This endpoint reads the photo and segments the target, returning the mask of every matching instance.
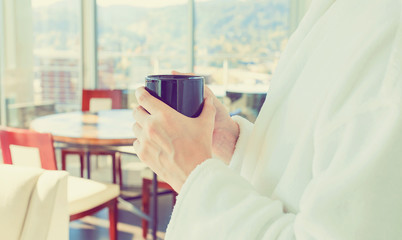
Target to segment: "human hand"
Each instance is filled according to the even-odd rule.
[[[216,111],[211,97],[205,98],[203,110],[198,118],[189,118],[179,113],[161,101],[154,97],[146,91],[144,87],[140,87],[136,91],[137,100],[140,106],[135,108],[133,114],[136,121],[133,127],[134,134],[137,138],[133,145],[140,159],[145,163],[156,173],[166,181],[178,192],[191,172],[196,166],[212,156],[212,139],[215,115]]]
[[[213,153],[227,164],[229,164],[232,157],[239,134],[239,127],[237,123],[232,120],[228,112],[220,100],[216,98],[212,91],[206,86],[205,85],[205,89],[204,94],[206,98],[212,98],[216,111],[214,126],[213,136],[212,149]],[[195,75],[192,73],[181,73],[176,71],[172,71],[172,74],[177,75]]]

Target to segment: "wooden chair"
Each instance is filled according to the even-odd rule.
[[[47,133],[40,133],[24,129],[6,128],[0,129],[0,142],[4,164],[28,165],[34,167],[39,167],[50,170],[57,170],[57,167],[53,143],[52,135]],[[76,220],[85,216],[91,215],[102,209],[107,207],[109,210],[109,232],[111,240],[117,240],[117,200],[120,191],[118,185],[114,184],[103,184],[91,180],[69,176],[67,194],[69,207],[70,221]]]
[[[94,112],[104,110],[117,109],[121,109],[122,105],[122,90],[99,90],[101,89],[92,90],[84,89],[82,93],[82,111],[89,111]],[[120,157],[113,152],[105,150],[91,150],[88,156],[93,155],[102,155],[111,156],[112,160],[112,179],[113,183],[116,183],[116,172],[118,172],[119,180],[119,184],[122,188],[122,179]],[[66,170],[66,160],[68,155],[78,155],[80,160],[80,174],[83,178],[84,159],[87,154],[87,152],[81,149],[75,148],[66,148],[61,150],[61,156],[62,170]],[[89,174],[91,166],[87,166]],[[86,177],[90,178],[89,176]]]

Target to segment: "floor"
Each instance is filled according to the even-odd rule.
[[[109,239],[108,222],[108,214],[107,210],[102,210],[93,216],[89,216],[76,221],[71,222],[69,231],[71,240],[104,240]],[[134,213],[129,205],[119,204],[118,240],[138,240],[142,239],[141,218]],[[123,177],[123,181],[124,185],[122,193],[125,196],[133,196],[140,193],[140,184],[141,180],[138,169],[139,159],[133,156],[124,155],[122,159]],[[164,239],[164,233],[170,218],[172,207],[172,196],[169,194],[158,197],[158,231],[157,233],[158,239]],[[91,165],[92,166],[91,176],[93,180],[104,182],[111,182],[111,160],[104,156],[100,156],[97,161],[93,156]],[[69,156],[67,160],[67,170],[71,175],[78,176],[79,172],[78,158],[75,156]],[[140,210],[141,204],[141,199],[129,202]],[[147,239],[152,239],[150,230],[149,230]]]

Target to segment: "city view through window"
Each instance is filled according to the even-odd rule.
[[[210,84],[224,85],[227,88],[240,88],[244,90],[245,88],[255,86],[261,90],[266,91],[273,72],[275,68],[280,54],[287,42],[289,29],[289,0],[252,0],[248,1],[240,0],[216,0],[214,1],[196,1],[195,9],[196,13],[195,46],[195,53],[196,57],[195,66],[195,71],[210,77]]]
[[[289,28],[289,0],[197,0],[195,4],[195,64],[194,69],[196,73],[207,76],[208,83],[221,86],[260,85],[268,86],[272,73],[275,69],[278,58],[287,41]],[[98,64],[100,87],[118,88],[136,86],[143,83],[145,75],[169,73],[171,70],[186,71],[186,57],[188,53],[188,11],[187,0],[179,0],[147,1],[150,2],[119,0],[121,1],[98,0]]]
[[[114,89],[134,89],[144,83],[144,76],[151,74],[166,74],[174,70],[187,73],[190,51],[194,51],[194,73],[206,76],[207,84],[221,90],[218,94],[224,95],[226,90],[233,89],[266,91],[277,63],[280,54],[287,42],[289,31],[289,0],[194,0],[194,45],[190,45],[189,10],[188,0],[96,0],[97,17],[96,21],[97,65],[97,88]],[[24,75],[24,84],[30,92],[19,94],[21,90],[13,79],[19,74],[6,72],[3,85],[9,103],[31,102],[52,102],[57,112],[80,110],[82,85],[82,11],[81,0],[32,0],[32,13],[24,17],[32,18],[32,24],[25,25],[23,30],[33,33],[25,35],[33,38],[31,49],[33,59],[25,68],[26,72],[29,67],[32,73]],[[25,54],[21,58],[30,57]]]
[[[151,74],[168,73],[173,69],[181,71],[185,71],[187,51],[188,51],[187,38],[189,29],[186,23],[188,18],[187,1],[168,0],[158,1],[122,1],[98,0],[97,3],[98,63],[98,86],[104,88],[133,88],[144,83],[145,76]]]

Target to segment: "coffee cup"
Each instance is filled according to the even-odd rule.
[[[202,110],[204,98],[204,84],[205,80],[203,76],[183,75],[150,75],[146,77],[146,90],[154,96],[185,116],[194,118],[199,116]]]

